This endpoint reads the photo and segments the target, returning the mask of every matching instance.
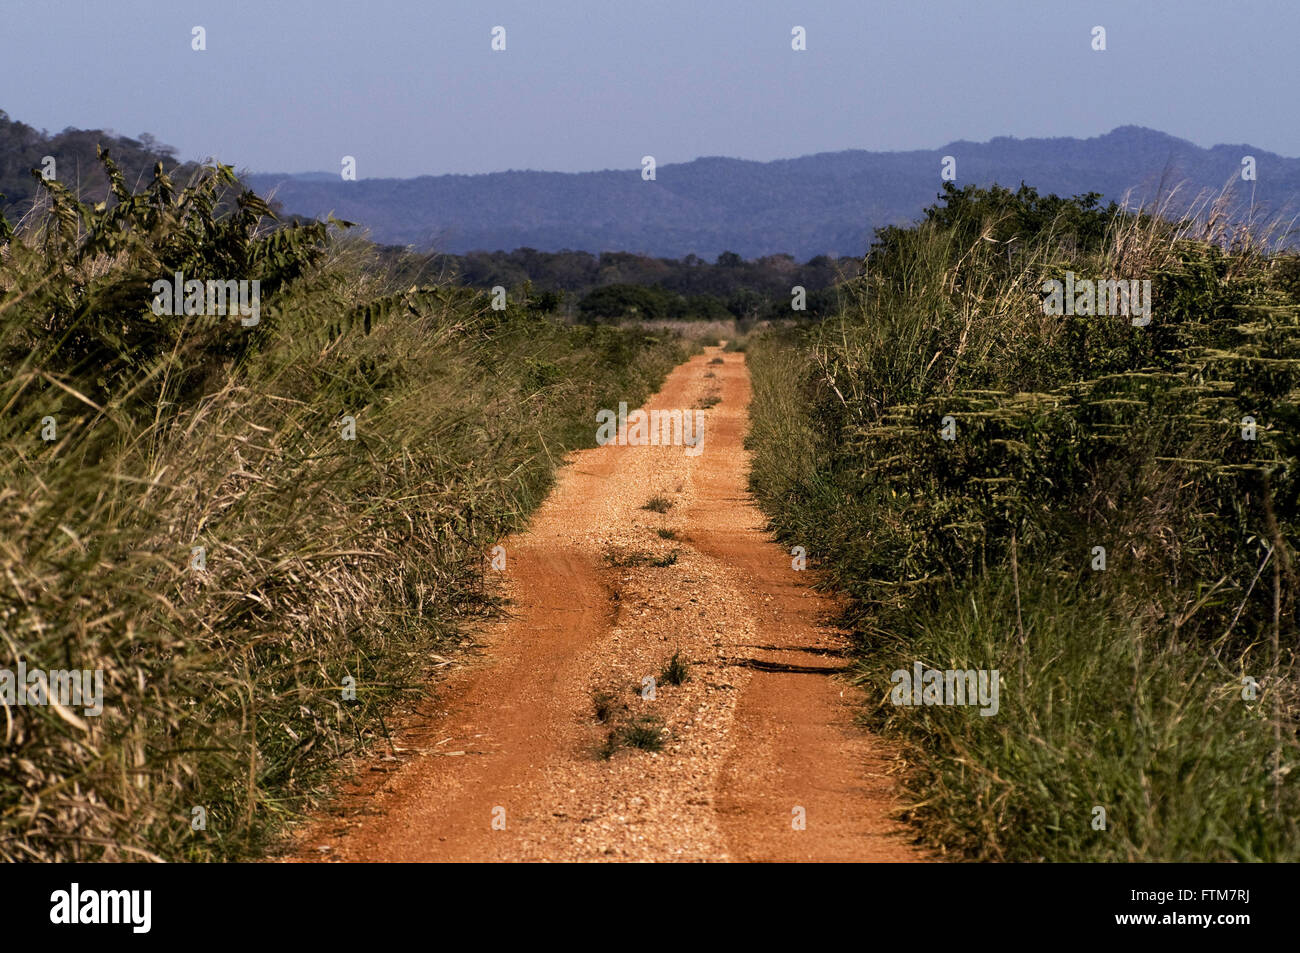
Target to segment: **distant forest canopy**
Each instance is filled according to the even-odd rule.
[[[405,283],[422,284],[451,279],[479,290],[500,286],[512,290],[527,286],[539,306],[591,322],[632,317],[651,319],[720,319],[821,318],[832,312],[838,299],[833,287],[859,275],[861,259],[816,256],[801,264],[789,255],[769,255],[749,262],[732,252],[724,252],[711,264],[691,254],[679,260],[619,252],[590,253],[582,251],[542,252],[531,248],[460,255],[420,254],[395,246],[385,246],[380,253]],[[792,308],[796,287],[804,289],[803,311]]]
[[[0,109],[0,197],[0,213],[13,224],[30,209],[38,187],[31,171],[45,168],[45,156],[51,156],[55,161],[53,176],[88,202],[104,201],[109,194],[108,181],[103,165],[96,157],[97,145],[107,150],[122,171],[128,185],[135,187],[151,181],[156,163],[162,162],[165,170],[175,181],[182,182],[197,165],[176,160],[176,150],[145,133],[136,138],[121,136],[102,130],[83,130],[70,127],[53,135],[12,119]]]

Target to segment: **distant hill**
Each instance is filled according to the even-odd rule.
[[[1207,188],[1217,193],[1232,179],[1238,197],[1248,204],[1253,184],[1255,202],[1277,213],[1300,211],[1300,161],[1246,145],[1219,145],[1208,149],[1145,127],[1125,126],[1097,138],[1016,139],[1002,136],[985,143],[957,141],[936,149],[901,152],[843,151],[767,163],[714,157],[658,167],[656,181],[642,181],[640,170],[563,173],[521,171],[343,182],[336,173],[254,174],[246,178],[260,193],[272,189],[287,210],[314,217],[332,213],[367,226],[376,241],[455,253],[527,247],[543,250],[623,250],[676,259],[692,254],[711,259],[726,250],[751,258],[771,254],[861,256],[875,227],[912,221],[938,195],[942,156],[956,157],[957,184],[1018,186],[1022,181],[1045,193],[1068,195],[1091,191],[1118,201],[1131,189],[1136,200],[1148,200],[1178,184],[1185,199]],[[1257,182],[1239,179],[1244,155],[1256,157]]]
[[[1258,206],[1288,218],[1300,211],[1300,162],[1247,145],[1220,145],[1207,149],[1150,129],[1127,125],[1093,139],[1019,139],[999,137],[985,143],[958,141],[935,149],[900,152],[843,151],[767,163],[714,157],[658,167],[656,181],[642,181],[639,170],[560,173],[522,171],[344,182],[333,172],[244,174],[244,181],[261,193],[273,192],[284,211],[318,218],[330,212],[368,227],[376,242],[454,253],[519,249],[634,252],[658,258],[682,259],[691,254],[711,261],[726,250],[752,260],[767,255],[858,257],[876,227],[913,221],[939,194],[941,158],[955,156],[958,185],[1032,185],[1041,192],[1068,195],[1094,191],[1116,201],[1131,189],[1138,200],[1149,199],[1179,184],[1184,199],[1233,181],[1238,199]],[[96,143],[108,147],[131,184],[147,181],[157,160],[182,181],[192,166],[178,162],[174,150],[145,134],[133,139],[101,130],[66,129],[54,135],[12,120],[0,110],[0,211],[13,221],[26,210],[37,188],[29,172],[47,155],[56,157],[58,178],[92,200],[103,199],[108,185],[95,155]],[[1255,156],[1258,181],[1240,181],[1242,156]],[[240,156],[220,156],[220,160],[238,165]]]
[[[194,165],[177,161],[174,149],[145,134],[136,139],[101,130],[82,130],[69,127],[53,135],[12,119],[0,109],[0,196],[0,213],[14,222],[28,210],[38,189],[30,170],[43,168],[46,155],[55,158],[54,176],[89,202],[101,201],[108,196],[108,178],[96,154],[97,145],[107,149],[123,174],[128,186],[136,187],[151,180],[156,163],[161,161],[169,174],[181,184]]]

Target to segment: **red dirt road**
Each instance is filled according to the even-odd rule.
[[[332,811],[304,825],[293,858],[366,861],[642,860],[905,861],[926,859],[893,817],[894,789],[882,743],[853,725],[856,692],[839,673],[846,664],[843,637],[824,623],[836,607],[791,566],[791,555],[762,531],[764,519],[746,491],[748,456],[743,447],[751,385],[742,354],[709,350],[675,370],[646,408],[694,408],[706,394],[722,400],[705,412],[703,451],[693,457],[680,446],[605,446],[574,453],[527,532],[506,541],[505,591],[512,603],[508,616],[479,633],[480,653],[453,668],[414,722],[395,737],[396,758],[362,765]],[[675,652],[690,663],[688,680],[673,686],[661,674]],[[658,751],[618,743],[634,725],[662,741]],[[672,503],[663,514],[642,508],[655,495]]]

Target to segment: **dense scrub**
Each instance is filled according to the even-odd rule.
[[[137,194],[106,161],[114,196],[102,205],[85,204],[48,182],[47,213],[18,234],[0,236],[0,607],[0,668],[103,670],[105,703],[100,717],[57,706],[5,706],[0,761],[0,859],[223,859],[255,853],[321,790],[337,757],[383,731],[383,713],[422,687],[424,671],[463,636],[462,623],[492,604],[482,585],[486,552],[540,501],[565,450],[593,442],[595,409],[643,399],[681,356],[678,344],[639,332],[558,325],[521,300],[494,312],[486,295],[450,287],[401,288],[374,262],[372,247],[343,239],[329,222],[275,228],[261,198],[239,190],[228,167],[210,167],[185,189],[174,185],[159,167],[151,184]],[[150,285],[177,272],[187,280],[260,280],[261,321],[246,326],[237,315],[156,315]]]
[[[1296,667],[1297,434],[1300,430],[1300,265],[1295,257],[1270,254],[1249,230],[1226,228],[1212,213],[1192,223],[1098,207],[1095,195],[1071,199],[952,187],[917,227],[882,229],[848,307],[819,329],[750,343],[755,378],[753,486],[781,535],[806,550],[855,601],[850,621],[861,642],[860,675],[873,700],[872,718],[902,742],[911,762],[912,815],[929,841],[978,859],[1295,859],[1300,855]],[[987,718],[972,707],[905,707],[891,702],[891,674],[919,662],[932,669],[998,669],[1002,685],[1000,713]],[[1151,280],[1152,322],[1138,327],[1126,316],[1047,314],[1043,283],[1069,271],[1082,278]]]

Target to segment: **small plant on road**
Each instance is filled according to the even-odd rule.
[[[620,568],[639,567],[644,566],[651,561],[651,554],[638,550],[610,549],[605,552],[605,560],[610,566]]]
[[[642,509],[662,514],[667,512],[673,505],[671,501],[662,495],[654,495],[643,505]]]
[[[595,716],[599,722],[604,723],[609,721],[615,710],[616,698],[615,693],[602,689],[592,691],[591,697]]]
[[[608,761],[619,748],[627,747],[650,751],[660,751],[664,743],[664,732],[661,721],[653,716],[642,716],[618,726],[609,731],[604,742],[597,752],[600,759]]]
[[[641,716],[622,726],[619,732],[619,739],[622,746],[652,751],[658,751],[662,749],[664,741],[662,724],[659,719],[653,716]]]
[[[661,681],[676,686],[680,686],[688,680],[690,676],[689,671],[690,663],[681,658],[679,649],[674,654],[661,673]]]

